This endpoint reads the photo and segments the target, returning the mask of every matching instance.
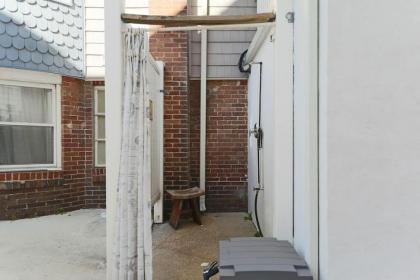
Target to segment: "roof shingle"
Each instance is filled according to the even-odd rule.
[[[22,68],[32,70],[53,72],[59,74],[70,76],[83,77],[84,74],[83,35],[82,1],[74,0],[72,7],[67,5],[48,0],[0,0],[0,67],[9,67]]]

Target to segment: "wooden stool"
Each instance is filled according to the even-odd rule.
[[[192,188],[183,190],[167,190],[167,192],[171,197],[173,201],[171,216],[169,221],[171,225],[174,229],[178,228],[179,221],[181,214],[188,213],[192,215],[193,219],[197,224],[201,225],[201,221],[198,200],[199,197],[205,194],[205,191],[200,189],[197,186]],[[183,204],[186,199],[189,203],[190,209],[183,209]]]

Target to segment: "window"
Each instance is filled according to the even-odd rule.
[[[105,131],[105,90],[103,86],[95,87],[95,146],[95,165],[99,167],[104,167],[106,163],[106,152],[105,146],[106,148]]]
[[[59,86],[53,84],[49,84],[8,80],[0,80],[0,169],[31,169],[54,168],[59,167],[60,134],[59,130],[61,122],[59,116],[60,108]]]

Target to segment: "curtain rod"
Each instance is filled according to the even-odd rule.
[[[207,30],[234,30],[247,28],[270,27],[275,26],[275,22],[267,22],[263,23],[256,23],[238,24],[216,25],[197,25],[193,26],[171,27],[155,27],[151,28],[146,25],[134,24],[125,24],[122,29],[123,32],[126,32],[130,28],[142,28],[149,32],[160,32],[183,31],[198,31],[206,29]]]

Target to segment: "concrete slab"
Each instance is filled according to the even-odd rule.
[[[103,280],[106,276],[105,261],[106,249],[105,210],[81,210],[59,215],[46,216],[37,218],[12,221],[0,221],[0,279],[15,280],[24,280],[28,279],[35,280]]]
[[[243,219],[248,215],[245,213],[212,213],[206,214],[202,217],[203,225],[199,226],[190,221],[181,221],[180,227],[175,231],[169,224],[155,225],[153,232],[154,276],[154,280],[197,280],[202,279],[200,264],[204,262],[210,262],[218,259],[218,241],[228,239],[232,237],[245,237],[254,236],[256,229],[250,221]]]
[[[54,215],[36,218],[13,221],[0,221],[0,279],[15,280],[75,280],[102,280],[106,278],[106,243],[105,210],[81,210],[59,215]],[[220,214],[207,214],[203,216],[203,226],[199,226],[190,221],[182,221],[178,230],[174,230],[167,224],[155,225],[153,230],[154,246],[154,280],[201,280],[201,263],[216,260],[218,255],[218,241],[228,239],[232,237],[253,236],[256,231],[251,222],[244,220],[246,213],[222,213]]]

